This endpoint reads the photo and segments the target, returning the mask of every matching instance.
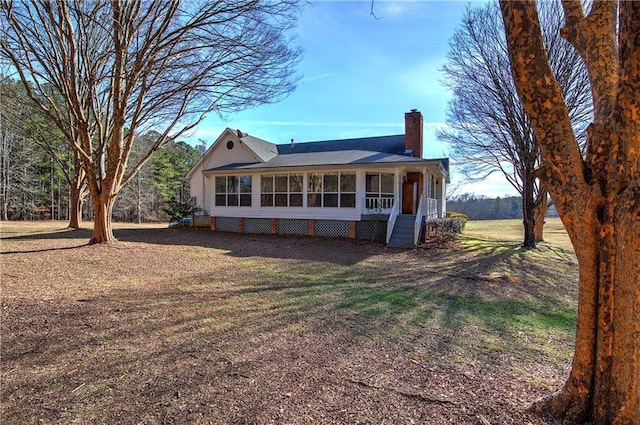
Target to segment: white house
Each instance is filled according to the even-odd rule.
[[[365,138],[282,144],[277,145],[236,130],[226,128],[186,176],[190,183],[192,202],[210,215],[211,229],[217,231],[318,235],[384,240],[391,246],[414,246],[419,240],[425,219],[445,217],[446,186],[449,181],[449,162],[447,158],[433,159],[422,158],[423,116],[418,110],[405,113],[405,134]]]

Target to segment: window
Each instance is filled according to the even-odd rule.
[[[216,176],[215,181],[215,206],[251,206],[251,176]]]
[[[303,207],[303,175],[302,174],[298,175],[289,175],[289,206],[293,207],[294,206],[299,207]]]
[[[302,194],[303,176],[295,174],[285,174],[281,175],[261,175],[261,206],[272,207],[272,206],[281,207],[302,207]]]
[[[308,175],[307,207],[346,208],[355,208],[356,182],[355,173],[317,173]]]
[[[387,210],[393,208],[394,190],[394,174],[386,173],[366,173],[365,180],[365,187],[366,192],[365,203],[365,208],[372,210]]]
[[[323,174],[323,207],[338,207],[338,173],[332,173],[330,174]]]
[[[394,175],[389,173],[366,173],[366,197],[372,197],[393,198],[394,194]]]
[[[317,173],[313,173],[308,175],[307,196],[307,207],[322,207],[322,174]]]

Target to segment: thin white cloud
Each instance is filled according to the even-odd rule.
[[[318,75],[307,77],[303,77],[301,81],[301,83],[307,83],[313,81],[329,78],[337,74],[338,73],[332,72],[328,73],[326,73]]]
[[[422,124],[425,129],[443,129],[448,127],[448,124],[444,122],[426,122]]]

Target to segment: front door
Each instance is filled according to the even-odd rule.
[[[402,214],[413,214],[415,210],[415,202],[416,190],[417,182],[403,182],[402,203]]]

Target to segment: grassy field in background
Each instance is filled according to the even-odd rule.
[[[523,225],[521,220],[477,220],[468,222],[465,232],[465,236],[480,238],[486,238],[494,241],[517,242],[521,242],[523,237]],[[545,221],[543,246],[552,246],[570,252],[574,251],[560,218],[547,218]]]
[[[564,381],[571,357],[576,313],[577,268],[574,254],[559,221],[548,220],[546,241],[533,251],[520,249],[521,224],[517,221],[469,222],[458,249],[400,250],[361,241],[215,233],[205,229],[169,229],[164,225],[115,225],[118,244],[87,246],[91,230],[67,230],[62,222],[0,223],[2,272],[1,353],[2,392],[0,396],[2,423],[206,423],[223,424],[460,423],[555,423],[526,413],[528,403],[558,387]]]

